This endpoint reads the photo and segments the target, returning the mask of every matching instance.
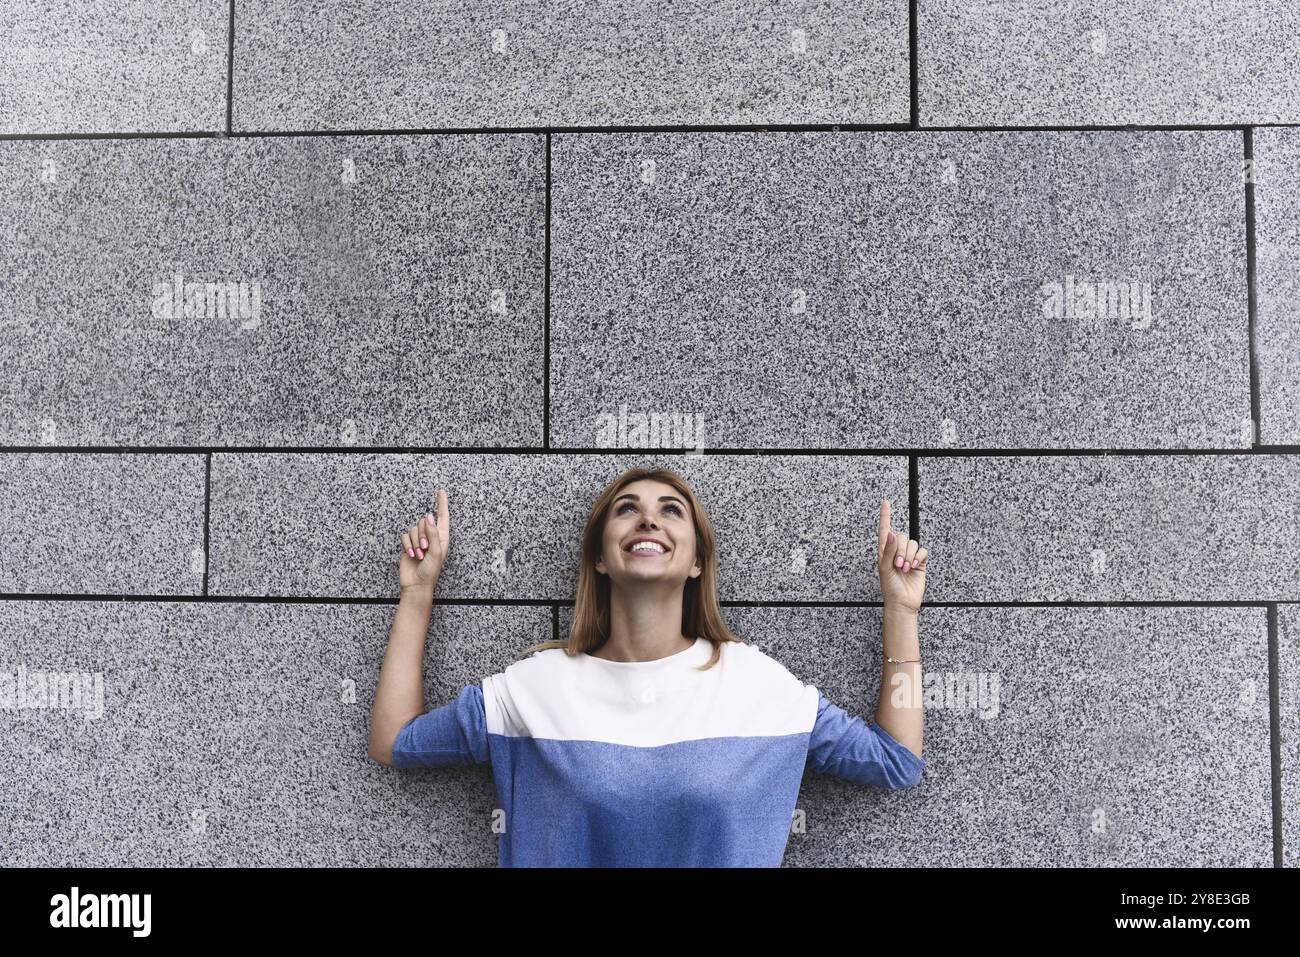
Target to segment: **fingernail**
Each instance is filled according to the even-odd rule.
[[[421,550],[417,549],[417,553],[418,553],[417,557],[422,560],[424,556],[424,552]]]
[[[887,543],[892,544],[895,539],[895,535],[891,530],[887,536]]]
[[[427,516],[428,520],[430,524],[436,524],[436,519],[433,513],[431,511]]]
[[[408,555],[413,558],[415,557],[414,553],[414,549],[408,548]]]
[[[896,556],[894,564],[895,564],[895,567],[902,567],[904,560],[901,556]]]
[[[421,540],[421,548],[426,549],[428,548],[428,544],[427,539],[422,537]]]
[[[911,571],[911,564],[909,560],[904,563],[904,571]]]

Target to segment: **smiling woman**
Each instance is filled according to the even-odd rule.
[[[715,535],[704,509],[685,481],[669,469],[634,469],[626,471],[598,496],[585,526],[573,622],[567,639],[533,645],[503,671],[467,686],[447,705],[422,714],[420,668],[432,594],[446,549],[450,521],[445,492],[439,492],[439,519],[403,535],[402,596],[376,698],[369,753],[375,760],[399,768],[490,762],[506,818],[498,849],[501,866],[780,866],[804,772],[809,768],[857,783],[898,790],[917,785],[922,775],[920,705],[887,704],[884,683],[878,717],[915,746],[906,746],[885,728],[848,714],[780,663],[730,633],[718,604]],[[919,688],[916,624],[926,553],[888,530],[888,502],[882,504],[878,559],[886,601],[886,632],[887,670],[903,665]]]

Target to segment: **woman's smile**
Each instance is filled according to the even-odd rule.
[[[625,547],[625,551],[632,555],[650,557],[658,557],[669,554],[671,550],[663,541],[649,536],[637,536]]]

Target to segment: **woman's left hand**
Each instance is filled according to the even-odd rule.
[[[928,551],[920,546],[918,541],[895,534],[891,528],[889,499],[884,499],[881,505],[878,534],[878,565],[882,595],[886,607],[899,607],[918,612],[921,606],[924,588]]]

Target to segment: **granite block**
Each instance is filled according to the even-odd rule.
[[[8,301],[0,363],[16,371],[0,387],[0,443],[40,443],[46,419],[54,421],[61,445],[367,447],[542,444],[545,161],[544,137],[519,134],[485,136],[0,142],[0,272],[6,276]]]
[[[204,546],[205,464],[203,455],[120,454],[75,452],[11,452],[0,456],[0,593],[202,595],[206,560]]]
[[[1253,131],[1257,307],[1254,346],[1258,366],[1260,405],[1259,441],[1265,444],[1300,445],[1300,306],[1300,269],[1296,269],[1300,256],[1300,136],[1295,129],[1265,128]]]
[[[1244,0],[1183,0],[1175,4],[1152,0],[1126,0],[1122,3],[1077,2],[1073,0],[918,0],[918,83],[920,123],[938,126],[1236,124],[1289,123],[1300,121],[1300,88],[1296,82],[1296,62],[1300,54],[1300,9],[1291,3]]]
[[[551,435],[554,446],[590,448],[612,416],[678,412],[703,418],[705,437],[714,449],[971,448],[1249,448],[1252,440],[1241,132],[1062,132],[987,133],[578,133],[552,136]]]
[[[923,608],[919,622],[925,714],[923,779],[916,788],[893,791],[861,786],[810,770],[805,777],[798,807],[803,813],[803,831],[791,834],[786,866],[1272,867],[1272,831],[1267,632],[1265,609],[1208,607],[1056,608]],[[878,608],[726,608],[729,626],[850,713],[873,722],[880,688],[882,618]]]
[[[925,591],[930,601],[1240,601],[1295,600],[1300,594],[1300,531],[1294,519],[1300,511],[1300,459],[1292,455],[1183,455],[920,457],[918,464],[922,544],[932,549]]]
[[[1300,867],[1300,606],[1293,604],[1279,604],[1278,609],[1279,716],[1280,733],[1283,867]]]
[[[735,0],[726,4],[613,0],[512,0],[488,6],[446,0],[412,0],[401,5],[371,0],[236,1],[234,130],[464,129],[574,126],[797,123],[907,123],[909,116],[908,4],[903,0],[865,0],[852,4],[798,0],[775,7],[752,0]]]
[[[377,605],[0,601],[0,671],[12,689],[21,673],[27,687],[81,687],[79,681],[60,684],[46,675],[86,676],[98,695],[44,699],[69,703],[59,707],[26,705],[0,708],[0,750],[11,773],[0,800],[6,836],[0,860],[5,866],[495,866],[498,851],[490,820],[497,800],[488,765],[400,770],[379,765],[366,755],[371,705],[396,607]],[[524,647],[551,636],[550,608],[438,606],[432,613],[424,665],[426,710],[448,703],[466,685],[504,668]]]
[[[0,30],[0,135],[222,132],[226,127],[229,20],[228,0],[7,0]]]

